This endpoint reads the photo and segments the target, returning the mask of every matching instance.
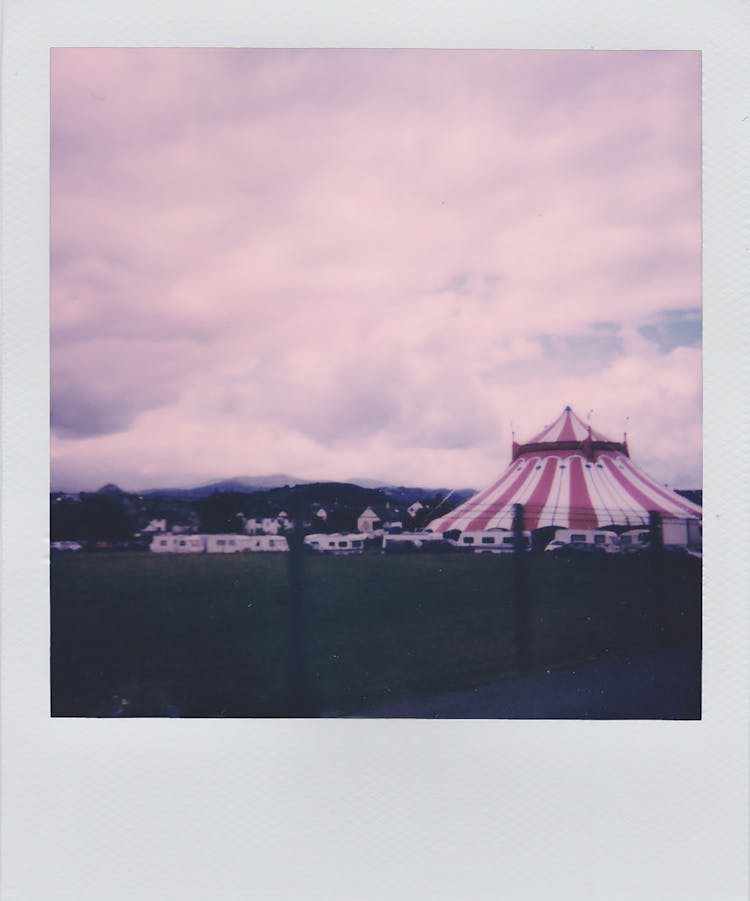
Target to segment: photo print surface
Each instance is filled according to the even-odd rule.
[[[51,356],[51,713],[61,717],[319,717],[545,719],[698,719],[701,715],[702,436],[701,431],[701,56],[693,51],[571,51],[112,49],[54,49],[51,55]]]

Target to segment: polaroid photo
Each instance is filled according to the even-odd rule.
[[[747,26],[725,9],[708,37],[699,19],[632,29],[633,13],[598,25],[554,19],[539,38],[528,13],[507,34],[498,10],[459,27],[446,15],[405,30],[399,17],[324,21],[296,9],[293,27],[274,8],[250,23],[234,3],[200,40],[205,9],[177,23],[165,7],[140,22],[135,9],[106,20],[67,2],[41,22],[38,11],[11,8],[4,66],[4,505],[3,698],[5,889],[9,897],[143,898],[260,896],[362,898],[602,897],[737,898],[746,884],[747,643],[744,448],[740,220],[748,199],[739,164],[741,82],[732,84]],[[114,876],[115,859],[144,864]]]

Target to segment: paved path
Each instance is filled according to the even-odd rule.
[[[453,692],[419,700],[398,703],[377,709],[365,716],[378,718],[571,719],[700,719],[701,667],[700,652],[664,651],[627,659],[587,663],[568,669],[551,670],[524,677],[514,677],[473,689]]]

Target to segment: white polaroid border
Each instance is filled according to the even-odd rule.
[[[734,0],[711,5],[691,0],[605,4],[586,2],[443,3],[387,0],[371,3],[214,0],[209,2],[85,0],[7,0],[2,48],[3,358],[2,433],[2,898],[9,901],[281,898],[286,899],[540,899],[741,899],[748,892],[748,393],[748,166],[750,31],[744,3]],[[48,651],[48,229],[49,51],[52,46],[211,46],[700,49],[704,73],[704,265],[705,599],[703,719],[699,722],[75,720],[49,718]]]

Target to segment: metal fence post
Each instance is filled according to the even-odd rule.
[[[666,631],[667,617],[666,602],[667,598],[664,569],[665,564],[664,545],[664,539],[661,514],[657,511],[649,511],[649,535],[651,554],[652,604],[653,640],[660,648],[667,639]]]
[[[518,672],[525,675],[531,671],[532,663],[531,634],[531,621],[526,580],[526,555],[524,529],[524,513],[522,504],[514,504],[513,509],[514,513],[513,520],[514,549],[512,561],[513,579],[513,599],[517,664]]]
[[[649,537],[651,550],[655,552],[661,552],[664,547],[662,524],[662,517],[660,512],[656,511],[649,511]]]
[[[301,528],[296,521],[292,521],[291,528],[286,532],[289,549],[289,590],[288,625],[288,716],[293,717],[305,717],[310,715],[310,702],[306,668],[306,622],[304,604],[304,540]]]

